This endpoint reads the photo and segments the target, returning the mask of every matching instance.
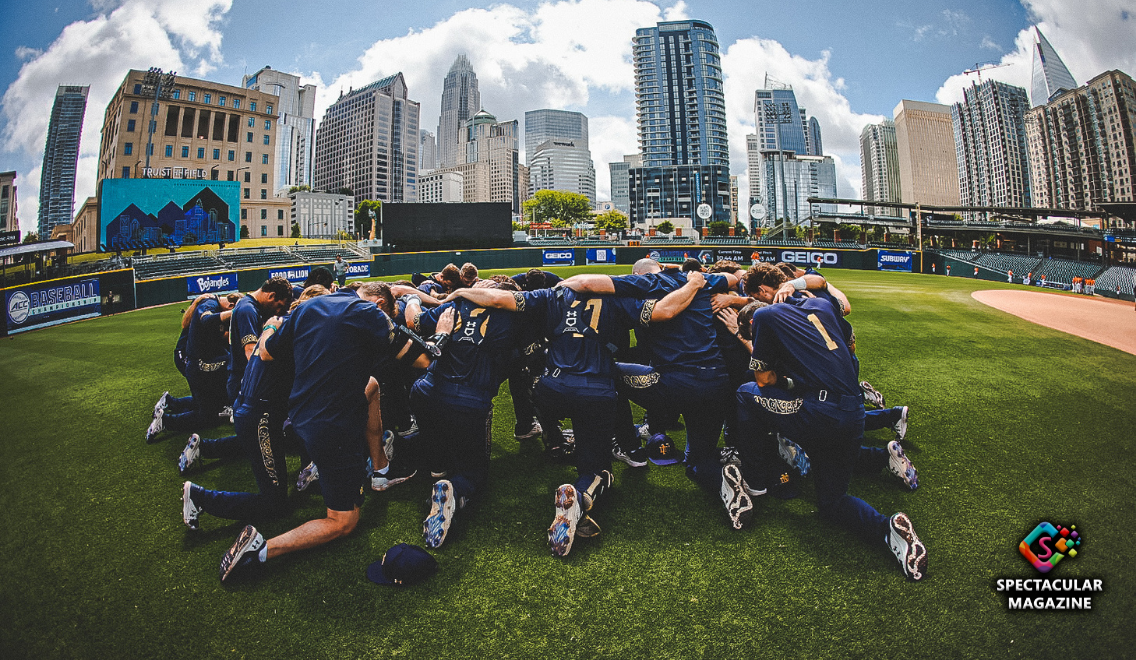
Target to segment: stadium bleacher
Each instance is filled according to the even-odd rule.
[[[528,243],[535,247],[548,247],[571,246],[575,244],[570,238],[550,237],[530,237]]]
[[[318,245],[296,246],[288,248],[291,254],[303,261],[310,262],[323,262],[334,261],[336,256],[340,255],[347,261],[369,258],[369,255],[360,254],[350,247],[345,245],[332,244],[330,245]]]
[[[133,258],[136,279],[144,280],[183,275],[187,275],[227,269],[227,265],[217,259],[209,253],[201,252],[186,254],[160,255]]]
[[[656,236],[647,238],[642,241],[642,245],[695,245],[695,239],[691,237]]]
[[[218,255],[219,259],[234,269],[241,269],[292,264],[296,263],[300,260],[294,255],[286,251],[275,249],[261,251],[262,250],[222,250]]]
[[[987,268],[1005,273],[1010,270],[1014,272],[1016,277],[1020,277],[1032,272],[1037,274],[1041,259],[1034,257],[996,253],[986,253],[981,255],[976,259],[976,263]]]
[[[971,262],[975,262],[981,254],[977,251],[971,250],[942,249],[938,252],[945,256],[964,261]]]
[[[1122,295],[1130,296],[1134,295],[1134,278],[1136,278],[1136,268],[1120,266],[1114,266],[1097,275],[1095,288],[1097,292],[1106,293],[1114,295],[1118,286]]]
[[[1039,269],[1034,271],[1035,279],[1044,274],[1047,283],[1071,284],[1073,277],[1079,277],[1094,278],[1102,269],[1101,265],[1089,262],[1081,262],[1057,258],[1050,258],[1041,261]]]
[[[759,245],[765,245],[783,247],[807,247],[807,243],[803,240],[794,238],[785,239],[769,237],[761,237],[755,242]]]
[[[719,236],[715,237],[706,237],[701,240],[701,244],[706,245],[741,246],[750,245],[750,238],[743,236],[736,236],[732,237],[728,236]]]
[[[824,239],[820,239],[813,242],[813,247],[822,248],[847,249],[858,249],[863,247],[857,243],[850,241],[835,241]]]

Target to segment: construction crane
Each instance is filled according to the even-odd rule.
[[[979,85],[982,81],[981,71],[1008,66],[1010,65],[1006,63],[995,64],[991,62],[985,63],[976,63],[974,68],[963,71],[963,75],[977,74]]]

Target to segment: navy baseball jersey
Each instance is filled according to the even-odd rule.
[[[510,278],[524,291],[533,291],[540,290],[528,281],[527,273],[519,273]],[[549,271],[541,271],[544,276],[544,284],[542,288],[551,288],[563,280],[561,277]]]
[[[198,304],[191,320],[187,342],[188,369],[203,372],[216,372],[226,367],[229,358],[228,349],[223,332],[224,328],[220,317],[221,311],[218,300],[208,299]]]
[[[507,311],[482,308],[467,300],[459,299],[420,313],[415,325],[419,334],[425,337],[435,333],[438,318],[449,308],[455,309],[454,331],[441,356],[430,365],[426,378],[419,380],[415,387],[432,396],[440,397],[450,404],[473,410],[481,410],[489,407],[501,384],[507,378],[507,370],[518,341],[518,321],[515,314]]]
[[[647,327],[656,301],[613,296],[579,294],[569,289],[561,288],[516,293],[518,310],[530,315],[549,340],[547,369],[559,369],[565,373],[599,377],[614,377],[613,353],[629,345],[629,329]]]
[[[700,289],[684,312],[668,322],[636,331],[639,342],[647,345],[652,354],[652,363],[657,366],[702,367],[724,367],[725,363],[717,344],[714,323],[715,318],[711,305],[711,294],[729,292],[728,281],[723,275],[705,273],[706,285]],[[669,268],[660,273],[611,277],[617,295],[640,298],[660,298],[686,284],[686,273]]]
[[[287,406],[294,378],[294,366],[291,359],[277,358],[267,362],[260,359],[258,352],[254,351],[245,368],[244,376],[240,384],[239,395],[247,401],[266,403],[274,408],[283,408]]]
[[[830,395],[861,395],[854,362],[838,321],[838,312],[829,301],[819,298],[789,298],[783,303],[772,305],[756,310],[753,316],[753,350],[749,367],[755,371],[775,370],[779,376],[788,377],[794,381],[796,390],[809,391],[827,390]]]
[[[245,346],[256,343],[265,319],[259,304],[252,295],[246,295],[237,302],[230,317],[229,336],[231,357],[228,370],[227,393],[230,401],[234,400],[241,387],[241,381],[248,361],[245,356]]]

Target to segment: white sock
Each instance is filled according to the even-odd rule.
[[[388,472],[390,467],[390,463],[388,463],[386,467],[376,470],[373,471],[376,473],[382,475],[386,475]]]
[[[258,553],[258,558],[261,563],[267,562],[267,545],[263,546]]]

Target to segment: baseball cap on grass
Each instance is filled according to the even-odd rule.
[[[655,434],[651,438],[647,445],[648,458],[655,464],[661,466],[679,463],[682,459],[672,440],[664,434]]]
[[[429,577],[437,569],[437,561],[423,549],[417,546],[403,543],[392,547],[386,552],[381,560],[372,563],[367,570],[367,578],[378,584],[404,586],[415,584]]]

